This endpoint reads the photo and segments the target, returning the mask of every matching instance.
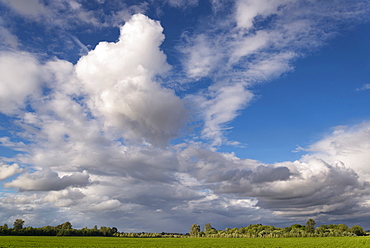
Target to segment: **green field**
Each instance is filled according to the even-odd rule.
[[[90,247],[158,247],[156,248],[169,247],[226,247],[234,248],[241,247],[256,247],[260,248],[264,247],[269,248],[287,247],[314,248],[337,247],[349,248],[370,247],[370,237],[338,237],[316,238],[253,238],[230,238],[226,239],[218,238],[137,238],[116,238],[94,237],[40,237],[18,236],[2,236],[0,239],[0,247]]]

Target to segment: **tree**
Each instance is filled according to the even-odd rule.
[[[310,233],[314,233],[315,229],[315,227],[316,223],[314,219],[309,219],[306,223],[306,232]]]
[[[217,232],[217,230],[216,229],[212,227],[210,223],[206,223],[208,224],[205,224],[204,229],[205,234],[216,234]]]
[[[200,232],[200,226],[196,224],[193,224],[190,229],[190,236],[198,236]]]
[[[72,229],[72,224],[71,223],[67,221],[67,222],[64,223],[57,226],[55,227],[58,229]]]
[[[24,221],[21,219],[16,219],[13,225],[14,229],[19,230],[23,228]]]
[[[357,236],[361,236],[365,235],[365,233],[362,227],[357,225],[355,225],[351,228],[351,232],[357,235]]]
[[[67,223],[66,221],[63,225],[62,223],[62,229],[72,229],[72,224],[71,223],[67,221]]]
[[[7,224],[6,223],[2,226],[0,226],[0,235],[7,235],[9,233],[9,229]]]
[[[113,232],[111,228],[110,227],[102,226],[100,228],[100,232],[105,236],[112,236],[113,234]]]
[[[342,232],[349,231],[349,229],[347,225],[343,224],[338,224],[338,226],[337,226],[339,231]]]

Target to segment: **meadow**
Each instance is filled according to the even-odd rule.
[[[370,237],[337,237],[315,238],[226,238],[139,238],[126,238],[104,237],[51,237],[29,236],[0,236],[0,248],[21,247],[61,247],[65,248],[80,247],[87,247],[91,248],[96,247],[154,247],[158,248],[173,247],[205,247],[209,248],[218,247],[229,247],[235,248],[239,247],[274,248],[290,247],[311,248],[317,247],[318,248],[338,247],[349,248],[370,247]]]

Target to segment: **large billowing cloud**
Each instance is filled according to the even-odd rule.
[[[81,207],[91,214],[139,210],[149,211],[150,206],[169,209],[177,203],[199,198],[198,193],[178,183],[176,173],[179,163],[173,149],[165,148],[170,139],[178,135],[187,118],[187,111],[181,99],[171,90],[160,85],[159,75],[167,73],[171,68],[166,61],[166,57],[159,47],[164,40],[163,29],[159,23],[141,14],[135,16],[121,28],[120,40],[115,43],[102,42],[74,66],[69,62],[55,59],[42,63],[29,54],[4,53],[3,76],[2,87],[17,87],[14,83],[20,81],[19,92],[15,91],[17,98],[4,99],[12,108],[4,105],[3,113],[8,114],[17,113],[19,118],[17,123],[21,128],[16,134],[28,138],[28,144],[5,137],[1,141],[4,146],[20,151],[25,152],[12,159],[3,158],[4,160],[17,161],[23,165],[32,164],[37,171],[24,173],[4,183],[3,186],[20,190],[23,196],[22,201],[9,195],[2,200],[1,206],[6,209],[11,203],[23,205],[33,209],[34,214],[51,204],[56,207],[69,207],[77,217]],[[23,171],[16,163],[10,166],[3,164],[2,169],[3,180]],[[18,63],[13,63],[14,68],[8,68],[5,59],[12,61],[22,56]],[[11,73],[18,66],[23,67],[25,76],[21,79],[22,74]],[[155,188],[157,193],[147,193],[150,188]],[[26,219],[31,218],[25,209],[23,213]],[[9,90],[3,93],[4,97],[10,97]],[[41,95],[44,89],[48,91],[47,95]],[[167,201],[169,206],[158,204]],[[24,111],[31,107],[33,111]]]
[[[293,69],[292,61],[324,43],[335,28],[323,25],[324,20],[333,20],[358,18],[359,5],[355,4],[351,7],[336,5],[346,1],[335,1],[336,15],[331,15],[326,5],[317,13],[316,0],[306,4],[300,1],[268,1],[238,0],[233,4],[213,0],[212,5],[216,16],[224,11],[220,6],[232,7],[226,18],[208,25],[209,31],[183,34],[185,42],[178,47],[184,56],[182,72],[174,71],[161,48],[165,38],[161,24],[140,13],[127,18],[131,10],[125,12],[125,23],[116,42],[101,42],[74,64],[61,59],[42,60],[30,53],[17,51],[0,52],[0,112],[13,118],[14,128],[9,136],[0,138],[1,145],[19,153],[12,157],[1,157],[0,177],[6,190],[18,189],[18,193],[2,192],[0,200],[0,218],[10,223],[16,218],[24,218],[28,225],[54,225],[70,221],[77,227],[98,225],[117,226],[123,231],[175,231],[186,232],[191,224],[213,222],[217,228],[246,225],[253,223],[291,223],[315,217],[318,221],[352,219],[369,215],[370,200],[368,191],[370,150],[369,123],[351,127],[339,127],[330,135],[306,148],[306,154],[296,161],[268,164],[255,160],[238,158],[235,154],[220,152],[216,149],[224,144],[238,144],[227,139],[226,133],[232,122],[254,98],[253,85],[271,80]],[[105,26],[98,22],[96,12],[89,12],[79,1],[59,1],[58,10],[68,7],[68,20],[61,20],[58,11],[49,11],[55,4],[45,6],[40,1],[29,1],[29,10],[20,5],[23,1],[2,1],[13,10],[29,19],[39,21],[42,16],[58,17],[53,27],[67,23],[75,24],[78,19],[85,20],[82,25]],[[211,82],[205,88],[201,85],[192,93],[178,94],[164,82],[169,77],[180,75],[186,75],[181,82],[190,82],[205,79]],[[180,8],[196,6],[198,1],[189,2],[170,0],[167,4]],[[184,131],[189,121],[194,121],[196,125]],[[193,130],[186,138],[180,136]],[[54,218],[57,210],[61,217]],[[34,6],[43,5],[38,11]]]
[[[357,215],[361,216],[368,211],[368,186],[369,177],[361,172],[355,159],[358,156],[367,156],[369,149],[364,148],[356,153],[347,153],[347,157],[352,157],[353,161],[347,159],[347,163],[340,163],[341,155],[337,153],[330,156],[326,156],[326,160],[321,159],[322,155],[318,153],[312,153],[295,162],[285,162],[269,165],[251,160],[242,160],[231,154],[223,154],[194,147],[190,147],[181,153],[186,158],[196,163],[189,172],[190,177],[186,180],[196,186],[209,189],[208,197],[213,196],[212,200],[223,198],[227,195],[232,199],[238,199],[250,202],[250,208],[259,208],[274,211],[274,215],[297,220],[315,216],[320,221],[327,221],[329,217],[333,220],[347,218],[345,215],[352,214],[352,218]],[[197,209],[194,202],[190,205],[182,206],[182,209]],[[350,142],[343,139],[343,146],[351,146]],[[357,136],[346,132],[346,136],[354,138]],[[334,139],[335,135],[317,143],[324,142],[328,139]],[[369,167],[363,164],[364,168]]]
[[[88,102],[90,108],[94,110],[94,114],[103,116],[106,125],[114,127],[123,132],[126,139],[139,141],[144,139],[151,143],[163,145],[167,143],[169,139],[176,137],[187,116],[185,108],[181,100],[170,90],[162,87],[157,83],[153,81],[155,75],[167,72],[170,68],[166,61],[166,57],[159,47],[164,40],[163,29],[158,22],[154,21],[141,14],[135,16],[121,28],[121,36],[117,43],[100,42],[96,48],[87,55],[81,58],[76,67],[77,76],[82,82],[87,93],[91,99]]]

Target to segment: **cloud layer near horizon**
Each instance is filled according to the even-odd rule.
[[[331,134],[307,148],[307,153],[300,160],[269,164],[249,159],[238,158],[235,154],[218,152],[217,148],[224,144],[238,144],[227,139],[226,130],[242,109],[249,105],[254,97],[250,87],[255,84],[268,81],[292,70],[295,59],[320,46],[334,32],[336,27],[320,26],[326,21],[360,18],[365,2],[337,7],[338,1],[325,7],[335,7],[336,15],[327,15],[325,8],[317,12],[316,0],[309,6],[300,1],[256,1],[238,0],[224,23],[219,20],[206,32],[187,35],[185,41],[177,47],[184,56],[182,84],[208,78],[214,83],[182,98],[164,82],[168,76],[176,73],[168,63],[161,46],[165,38],[161,24],[142,14],[134,14],[120,29],[120,36],[116,42],[101,42],[74,64],[62,59],[42,59],[33,53],[11,49],[0,51],[0,112],[8,117],[15,127],[11,136],[0,138],[1,145],[19,153],[12,157],[2,157],[0,163],[0,177],[6,190],[1,193],[0,206],[0,218],[10,223],[16,218],[24,218],[28,225],[51,225],[70,221],[77,227],[99,224],[119,227],[123,231],[177,231],[186,232],[193,222],[206,223],[211,221],[217,227],[245,225],[253,223],[288,223],[313,217],[321,221],[350,221],[369,215],[370,145],[370,122],[351,127],[338,127]],[[14,2],[2,1],[19,14],[38,22],[41,16],[58,15],[36,1],[29,2],[34,8],[27,8]],[[93,23],[94,13],[88,12],[76,1],[62,1],[74,8],[80,18],[85,17]],[[180,8],[190,8],[197,5],[197,1],[189,2],[171,0],[168,5]],[[214,12],[219,11],[223,1],[213,1]],[[266,27],[260,24],[268,19],[272,22]],[[214,36],[217,31],[222,31],[224,35]]]

